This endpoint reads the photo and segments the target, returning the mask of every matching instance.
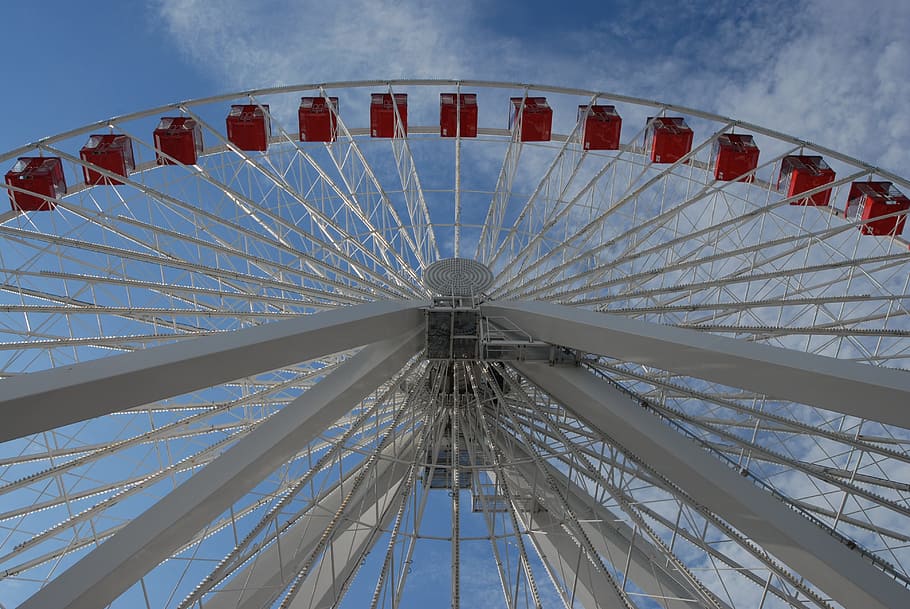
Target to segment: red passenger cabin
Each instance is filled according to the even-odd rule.
[[[470,93],[442,93],[440,97],[440,136],[445,137],[453,137],[457,136],[473,138],[477,136],[478,113],[477,98],[476,94]]]
[[[135,163],[131,141],[128,136],[121,134],[98,134],[90,136],[88,142],[80,149],[80,158],[85,161],[114,174],[125,177],[135,168]],[[85,166],[83,170],[85,182],[90,185],[105,184],[122,184],[123,182],[115,178],[111,178],[104,175],[92,168]]]
[[[582,138],[584,150],[617,150],[620,146],[621,129],[622,121],[613,105],[579,105],[578,110],[578,119],[582,124],[583,133]]]
[[[910,199],[899,191],[891,182],[854,182],[851,186],[845,211],[848,220],[861,221],[870,221],[858,227],[865,234],[881,236],[902,234],[906,218],[905,214],[883,217],[896,212],[906,212],[910,207]]]
[[[181,164],[186,165],[195,165],[203,150],[202,131],[201,126],[196,120],[186,117],[162,117],[153,133],[155,147],[157,151],[157,165]]]
[[[332,142],[336,140],[337,130],[337,121],[336,116],[339,106],[337,97],[302,97],[298,112],[299,126],[299,141],[324,142]]]
[[[754,181],[754,174],[744,176],[758,167],[759,155],[759,150],[750,134],[721,134],[715,142],[712,155],[715,179],[723,181],[736,181],[750,182]]]
[[[52,198],[59,198],[66,194],[66,183],[61,159],[57,157],[20,157],[15,164],[5,175],[5,183],[29,192],[19,192],[8,190],[12,209],[23,211],[43,211],[52,210],[56,207],[54,202],[45,200],[36,195]]]
[[[649,117],[645,138],[646,148],[653,163],[675,163],[691,151],[694,133],[682,117]]]
[[[391,138],[396,137],[396,105],[398,115],[400,119],[401,135],[407,137],[407,94],[378,94],[371,94],[370,118],[371,136],[381,138]]]
[[[545,97],[511,97],[512,109],[509,126],[510,130],[518,125],[520,129],[519,139],[523,142],[536,141],[549,141],[551,136],[553,113]]]
[[[246,151],[265,151],[268,147],[268,141],[271,134],[270,123],[268,113],[269,105],[247,105],[232,105],[230,112],[226,119],[227,133],[228,140],[241,150]]]
[[[835,173],[820,156],[791,155],[783,158],[781,164],[781,168],[778,180],[778,190],[785,192],[787,197],[792,197],[832,182],[836,179]],[[801,205],[824,206],[828,205],[831,193],[831,189],[825,189],[810,196],[791,202],[791,205]]]

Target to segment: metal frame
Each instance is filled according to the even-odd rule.
[[[902,473],[910,462],[905,371],[910,353],[906,240],[866,237],[837,209],[797,207],[775,187],[775,173],[784,155],[817,152],[839,163],[834,198],[856,179],[888,179],[910,192],[910,181],[780,133],[699,111],[605,93],[526,84],[439,80],[331,83],[264,89],[174,104],[89,125],[5,154],[0,161],[31,153],[60,155],[70,175],[88,167],[121,184],[93,187],[73,183],[53,214],[0,213],[0,377],[0,443],[0,499],[0,579],[40,588],[23,607],[129,605],[230,606],[334,607],[359,590],[349,582],[377,574],[369,607],[401,606],[419,580],[423,547],[446,543],[446,594],[455,608],[475,602],[468,551],[479,541],[490,543],[490,572],[508,609],[572,606],[818,607],[907,605],[910,488]],[[575,126],[545,143],[523,143],[497,125],[480,125],[477,140],[456,135],[439,159],[455,165],[450,184],[439,184],[419,153],[438,129],[413,123],[389,141],[371,141],[368,130],[337,115],[338,140],[327,144],[298,143],[285,112],[296,92],[323,96],[409,87],[415,107],[424,91],[480,89],[480,95],[552,93],[572,103],[628,103],[636,112],[686,114],[701,122],[691,154],[670,166],[648,163],[634,125],[617,152],[582,151]],[[498,277],[488,294],[477,295],[486,325],[510,340],[510,361],[410,361],[423,339],[392,340],[423,324],[423,268],[451,251],[455,256],[475,248]],[[157,114],[179,112],[200,121],[207,145],[198,165],[156,168],[145,122]],[[752,184],[713,181],[708,151],[719,134],[735,128],[767,137]],[[239,150],[217,128],[223,101],[270,105],[275,134],[266,153]],[[130,135],[141,161],[134,174],[121,178],[79,159],[72,149],[80,135],[107,128]],[[431,480],[453,480],[447,500],[428,487]],[[498,174],[483,151],[500,145]],[[444,503],[445,528],[426,510]],[[459,490],[461,480],[474,484],[471,506]],[[386,534],[383,560],[366,560]],[[119,507],[144,504],[123,520]],[[549,358],[554,367],[522,359]],[[155,586],[168,580],[167,599]]]
[[[338,418],[401,367],[418,351],[420,333],[411,327],[405,338],[390,339],[365,349],[242,441],[234,446],[192,478],[190,483],[181,486],[134,520],[102,546],[92,552],[23,604],[23,608],[36,607],[87,608],[107,604],[180,546],[183,541],[228,507],[269,473],[290,457],[325,427]]]
[[[734,340],[684,329],[659,326],[626,318],[581,310],[543,302],[490,302],[481,308],[490,317],[506,317],[531,332],[536,339],[614,358],[645,364],[678,374],[714,381],[729,386],[752,390],[771,397],[790,400],[903,427],[910,427],[910,414],[897,406],[910,402],[910,379],[903,372],[861,365],[829,358]]]
[[[611,385],[579,369],[554,368],[539,364],[519,364],[515,367],[533,382],[601,430],[609,430],[612,438],[633,454],[712,511],[718,514],[801,573],[845,606],[894,607],[910,602],[910,593],[846,546],[813,523],[802,518],[777,499],[756,487],[733,470],[704,452],[701,447],[663,425],[655,418],[642,410],[640,405]]]
[[[7,380],[4,384],[4,394],[0,401],[0,415],[5,420],[0,442],[113,412],[143,405],[191,391],[344,350],[398,335],[418,325],[422,319],[419,302],[383,302],[336,310],[216,336],[202,338],[193,342],[168,345],[114,358],[109,358]]]

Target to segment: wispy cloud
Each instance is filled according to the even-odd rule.
[[[795,6],[788,2],[769,2],[745,8],[738,2],[706,2],[660,11],[623,1],[597,11],[581,10],[572,18],[540,11],[504,22],[505,13],[492,14],[480,2],[426,3],[413,0],[357,0],[341,3],[251,3],[232,0],[215,5],[199,0],[162,0],[158,11],[169,33],[191,60],[208,68],[229,87],[245,88],[283,83],[375,78],[423,77],[500,79],[585,86],[697,106],[775,128],[892,168],[901,169],[910,123],[901,105],[910,95],[906,57],[910,56],[910,5],[900,0],[873,0],[862,4],[813,0]]]
[[[343,80],[347,79],[446,76],[466,70],[465,57],[471,50],[451,46],[450,30],[457,37],[470,17],[461,5],[430,4],[408,0],[394,2],[365,0],[337,3],[286,3],[273,2],[251,3],[231,0],[214,4],[198,0],[164,0],[160,5],[160,14],[173,37],[194,62],[202,62],[230,85],[247,87],[292,82]]]

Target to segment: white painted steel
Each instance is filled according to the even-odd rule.
[[[910,429],[910,409],[904,407],[910,403],[910,377],[905,372],[863,365],[736,340],[679,328],[668,327],[607,314],[580,310],[550,303],[497,301],[485,304],[482,309],[488,316],[506,318],[532,334],[536,339],[626,361],[630,361],[697,378],[710,380],[727,386],[748,389],[771,397],[786,399]]]
[[[324,429],[402,367],[418,350],[420,332],[406,331],[404,338],[389,339],[366,348],[300,398],[274,416],[253,434],[234,446],[193,478],[136,518],[103,545],[89,554],[24,603],[22,609],[50,607],[73,609],[90,609],[108,604],[178,547],[186,538],[205,526],[213,516],[222,512]]]
[[[571,592],[576,602],[580,602],[585,609],[604,609],[616,607],[623,607],[624,603],[617,595],[615,589],[604,580],[601,573],[594,566],[578,545],[576,540],[563,528],[563,524],[544,510],[525,514],[527,528],[531,531],[530,537],[537,551],[546,560],[550,570],[555,571],[562,580],[576,582],[576,587]]]
[[[1,381],[0,416],[4,421],[0,442],[109,413],[151,403],[158,400],[381,340],[406,332],[422,321],[421,302],[401,301],[361,305],[203,338],[111,358],[107,358]]]
[[[591,494],[548,462],[546,466],[548,475],[553,477],[564,491],[567,504],[581,520],[582,527],[601,556],[607,557],[610,563],[618,567],[624,555],[628,560],[624,569],[625,576],[667,609],[684,609],[688,607],[711,607],[716,606],[699,600],[699,595],[685,580],[685,576],[673,567],[674,558],[647,540],[642,533],[635,535],[623,516],[606,508]],[[510,446],[510,458],[515,464],[515,474],[506,477],[522,496],[530,491],[532,482],[541,475],[533,465],[527,451],[519,444],[514,443]],[[538,488],[537,492],[542,496],[544,513],[549,505],[558,512],[558,501],[552,492]],[[540,526],[554,527],[558,521],[552,515],[545,513],[542,519],[537,521]],[[523,518],[537,519],[538,512],[532,511],[523,514]],[[557,561],[561,559],[551,555],[550,560]],[[727,606],[719,602],[721,609]],[[613,598],[613,593],[604,598]],[[530,529],[539,528],[531,525]]]
[[[333,590],[333,578],[327,576],[333,568],[352,569],[359,564],[359,555],[371,541],[378,525],[386,526],[391,515],[387,513],[388,502],[404,479],[401,465],[389,460],[381,460],[376,464],[375,483],[358,488],[346,507],[341,505],[348,491],[340,482],[316,501],[306,515],[301,518],[276,542],[260,554],[255,561],[234,573],[226,586],[204,599],[206,609],[251,609],[261,607],[283,591],[315,550],[321,537],[337,512],[342,510],[340,531],[326,555],[331,563],[340,559],[335,552],[348,552],[357,554],[357,559],[348,558],[326,568],[326,562],[320,562],[314,577],[308,578],[292,602],[291,607],[323,607]],[[406,458],[408,445],[404,440],[402,445],[386,451],[388,457],[395,457],[395,452],[402,451],[399,456]],[[383,522],[369,522],[378,514]],[[356,471],[346,479],[349,484]],[[337,584],[347,579],[339,576]]]
[[[422,314],[392,301],[427,298],[422,268],[476,249],[494,274],[488,293],[499,301],[482,333],[519,346],[533,335],[559,345],[585,345],[584,367],[670,425],[666,430],[769,491],[787,508],[818,519],[821,531],[910,588],[908,417],[888,403],[907,398],[901,377],[910,366],[910,252],[903,237],[866,237],[842,211],[853,180],[889,180],[910,193],[910,181],[793,137],[701,111],[601,92],[517,83],[416,80],[303,84],[182,102],[98,122],[1,155],[0,163],[21,155],[61,156],[69,186],[54,212],[0,214],[0,395],[26,385],[45,402],[12,397],[0,433],[0,599],[12,607],[41,589],[58,592],[81,562],[114,555],[125,538],[160,554],[137,562],[155,567],[114,601],[113,607],[177,607],[308,603],[346,606],[407,607],[426,579],[438,578],[433,602],[466,607],[501,599],[509,609],[547,609],[572,589],[639,608],[684,606],[825,609],[835,606],[800,559],[789,566],[731,522],[724,506],[705,507],[717,489],[686,493],[616,437],[607,440],[565,405],[520,378],[509,364],[424,362],[388,372],[379,391],[343,407],[335,424],[270,452],[263,431],[310,396],[331,390],[355,347],[397,334]],[[93,167],[119,185],[84,185],[78,149],[88,133],[112,130],[131,137],[137,166],[127,178]],[[157,114],[198,118],[205,148],[196,165],[158,166],[150,134]],[[676,164],[651,164],[644,151],[645,116],[685,114],[696,133],[692,153]],[[733,129],[754,133],[762,154],[751,183],[715,181],[711,149],[717,134]],[[192,481],[213,482],[211,473],[253,444],[251,463],[275,455],[277,466],[234,484],[242,495],[217,515],[215,498],[190,497]],[[267,152],[241,150],[222,133],[228,103],[269,105],[272,133]],[[555,118],[550,142],[519,142],[504,121],[510,97],[548,95]],[[619,151],[583,150],[575,110],[593,103],[615,103],[624,121]],[[782,159],[789,154],[822,154],[838,172],[833,183],[790,198],[776,185]],[[296,95],[340,97],[336,142],[297,142]],[[438,94],[476,91],[481,111],[477,138],[438,138]],[[371,138],[366,117],[370,92],[409,93],[408,137]],[[449,497],[425,484],[437,457],[452,444],[467,449],[471,465],[457,464],[457,477],[483,485]],[[135,528],[155,515],[171,522],[196,502],[203,507],[178,545],[142,540]],[[571,566],[582,546],[590,564],[622,573],[614,582]],[[380,449],[388,435],[417,434],[416,451]],[[375,473],[414,468],[384,497]],[[478,541],[488,548],[481,579],[500,591],[474,587]],[[833,189],[829,208],[797,204],[822,188]],[[381,563],[369,550],[379,534],[389,538]],[[144,364],[105,379],[107,367],[142,360]],[[559,305],[556,317],[528,308]],[[546,560],[525,547],[540,540]],[[544,563],[566,565],[544,578]],[[230,347],[239,336],[257,348]],[[326,547],[336,560],[319,561]]]
[[[604,508],[595,499],[551,465],[547,472],[558,480],[561,487],[567,489],[566,498],[571,508],[582,520],[582,526],[601,556],[607,557],[611,564],[618,566],[631,551],[631,562],[623,569],[628,578],[667,609],[682,609],[707,606],[697,600],[697,595],[687,588],[667,566],[667,557],[640,536],[632,536],[632,529],[619,516]],[[547,511],[546,505],[555,505],[555,497],[543,490],[547,497],[544,505],[532,511],[520,511],[537,549],[551,565],[558,565],[563,569],[571,569],[574,574],[565,581],[572,581],[577,570],[583,579],[583,586],[586,591],[597,589],[594,599],[600,599],[600,605],[596,601],[593,606],[614,606],[617,602],[615,591],[596,571],[590,560],[581,553],[577,544],[565,530],[562,521]],[[539,475],[529,461],[527,454],[521,455],[518,446],[513,446],[511,458],[518,464],[516,470],[522,477],[506,476],[518,495],[525,495],[530,489],[530,483]],[[556,546],[567,542],[572,545],[559,552]],[[589,609],[592,605],[582,600],[583,605]]]
[[[784,561],[846,607],[893,608],[910,604],[910,592],[811,522],[801,517],[776,498],[760,489],[734,471],[703,451],[698,445],[668,428],[628,396],[609,384],[578,368],[555,368],[542,364],[520,363],[515,367],[533,382],[599,429],[604,430],[623,447],[713,511],[750,536],[753,540]]]

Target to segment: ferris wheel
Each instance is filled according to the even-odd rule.
[[[288,86],[177,103],[95,123],[0,155],[9,209],[0,221],[0,607],[297,608],[360,607],[654,608],[910,607],[910,252],[903,234],[910,181],[839,153],[771,130],[693,109],[595,91],[499,82],[402,80]]]

